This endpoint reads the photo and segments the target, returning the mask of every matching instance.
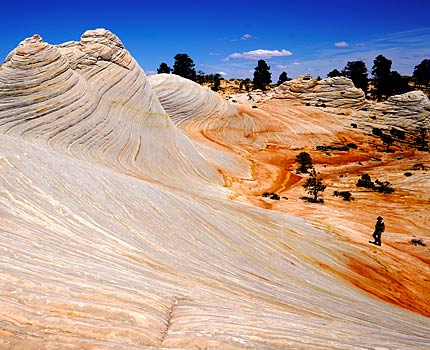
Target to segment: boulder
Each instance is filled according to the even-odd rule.
[[[310,75],[306,75],[282,84],[274,90],[273,98],[284,99],[290,100],[294,102],[311,106],[339,108],[362,108],[366,103],[364,91],[355,87],[351,80],[345,77],[336,77],[319,80],[313,79]]]
[[[379,123],[389,126],[393,126],[402,128],[406,130],[411,130],[418,128],[430,128],[430,99],[421,91],[412,91],[404,94],[392,96],[382,103],[375,103],[370,109],[370,113],[376,118]]]

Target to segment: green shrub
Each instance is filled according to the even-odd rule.
[[[405,132],[402,130],[394,128],[391,128],[390,133],[392,136],[397,138],[401,140],[405,140],[406,138]]]
[[[305,196],[300,198],[304,200],[313,203],[324,203],[323,199],[319,197],[326,188],[326,185],[323,184],[320,178],[318,178],[316,171],[313,167],[308,178],[303,186],[303,188],[313,197],[309,197]]]
[[[280,196],[278,194],[274,193],[270,196],[270,199],[274,200],[278,200],[278,201],[280,200]]]
[[[375,182],[373,182],[368,174],[363,174],[359,180],[357,182],[356,186],[358,187],[362,187],[372,189],[372,190],[380,193],[389,194],[393,193],[395,191],[393,187],[392,188],[390,182],[386,181],[375,180]]]
[[[427,167],[422,163],[418,163],[414,164],[411,168],[411,170],[427,170]]]
[[[343,197],[341,198],[345,201],[350,201],[355,199],[352,196],[351,192],[347,191],[334,191],[334,196],[339,197]]]
[[[381,181],[377,179],[376,181],[375,179],[375,185],[373,189],[373,191],[376,191],[380,193],[389,194],[393,193],[395,191],[393,187],[392,188],[390,182],[386,181]]]
[[[356,185],[357,187],[361,187],[373,189],[375,186],[375,185],[371,180],[370,176],[366,173],[367,174],[362,174],[361,178],[357,181]]]
[[[410,243],[414,245],[425,246],[427,245],[420,239],[414,238],[412,239],[411,239]]]
[[[312,160],[310,154],[306,152],[301,152],[300,154],[296,156],[296,160],[300,165],[299,169],[298,170],[303,173],[307,173],[309,168],[312,168]]]
[[[381,129],[377,128],[373,128],[372,130],[372,134],[379,137],[382,137],[383,133]]]
[[[268,197],[273,200],[280,200],[281,197],[277,194],[273,192],[264,192],[262,195],[262,197]]]

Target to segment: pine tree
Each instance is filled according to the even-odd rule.
[[[312,160],[310,154],[306,152],[301,152],[300,154],[296,156],[296,160],[300,165],[299,169],[298,170],[303,173],[307,173],[309,168],[312,168]]]
[[[312,168],[308,178],[303,186],[303,187],[308,193],[308,194],[312,196],[311,198],[306,198],[306,200],[308,200],[314,203],[323,202],[322,199],[318,200],[319,195],[326,189],[326,185],[323,184],[321,180],[317,176],[317,174],[315,168]]]
[[[158,75],[159,74],[164,73],[170,74],[171,72],[171,68],[164,62],[162,62],[157,70]]]
[[[328,76],[326,77],[332,77],[330,78],[335,77],[342,76],[342,73],[336,69],[334,69],[326,75]]]
[[[254,87],[254,89],[260,89],[264,91],[266,90],[266,86],[268,85],[272,82],[271,77],[270,68],[264,60],[259,60],[258,63],[257,67],[255,67],[253,83]]]
[[[393,145],[394,140],[392,136],[391,135],[383,134],[381,137],[382,142],[385,144],[386,144],[387,148],[386,150],[388,153],[390,149],[389,148],[392,143]]]
[[[374,60],[374,64],[372,68],[372,72],[375,92],[375,96],[377,97],[378,101],[382,100],[383,96],[388,97],[392,95],[392,87],[390,82],[391,70],[392,61],[388,59],[382,55],[378,55]]]
[[[204,72],[200,70],[198,72],[197,70],[196,77],[196,82],[200,84],[202,84],[206,82],[207,81],[207,77],[205,73],[206,72]]]
[[[277,84],[279,85],[287,81],[291,80],[288,76],[286,72],[283,71],[280,75],[278,79],[278,80]]]
[[[368,71],[364,62],[362,61],[349,61],[343,70],[341,74],[345,76],[350,79],[351,79],[355,87],[360,88],[367,94],[368,78]]]
[[[195,81],[196,81],[196,72],[194,68],[195,65],[193,61],[188,55],[189,54],[178,54],[174,56],[175,61],[173,67],[173,74],[175,74],[190,80]]]
[[[423,61],[414,68],[413,77],[417,84],[422,85],[428,87],[430,83],[430,60],[428,59],[424,59]]]
[[[218,91],[220,86],[221,76],[219,73],[215,73],[217,74],[214,74],[213,79],[213,85],[211,89],[214,91]]]
[[[249,92],[250,90],[250,86],[251,80],[249,78],[245,78],[247,79],[243,80],[243,82],[246,92]]]
[[[402,76],[396,71],[392,71],[390,74],[390,82],[392,89],[392,91],[393,95],[402,94],[411,91],[411,89],[409,85],[410,77],[406,76]]]

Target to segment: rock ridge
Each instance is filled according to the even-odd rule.
[[[159,102],[150,85],[144,72],[125,48],[117,36],[104,29],[86,31],[79,42],[69,42],[62,45],[49,45],[38,34],[24,40],[8,56],[0,71],[0,132],[43,144],[72,156],[94,162],[139,177],[170,178],[172,169],[176,169],[176,177],[182,174],[187,179],[221,182],[219,173],[184,134],[178,130]]]

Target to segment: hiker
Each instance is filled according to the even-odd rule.
[[[381,237],[382,231],[383,233],[385,229],[385,225],[381,216],[379,216],[375,225],[375,230],[372,236],[374,240],[374,242],[370,241],[368,242],[380,246],[381,246]]]

